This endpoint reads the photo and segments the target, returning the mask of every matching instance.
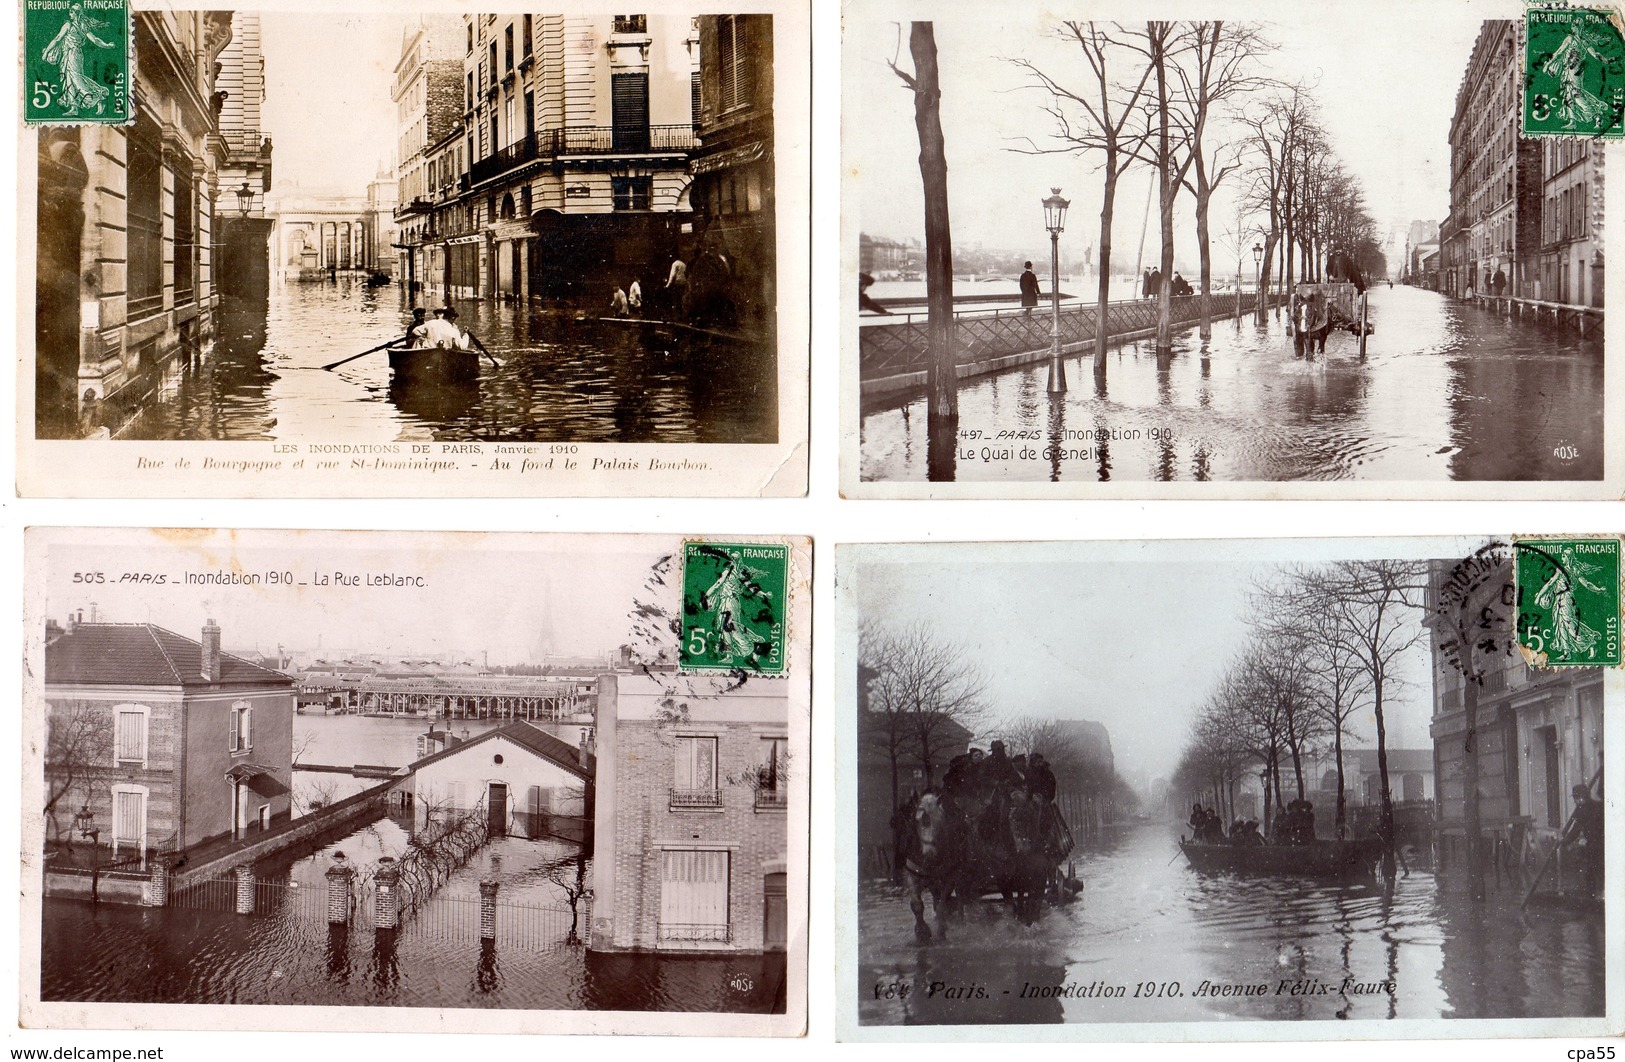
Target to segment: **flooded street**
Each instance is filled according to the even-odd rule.
[[[171,363],[155,397],[118,434],[121,438],[211,440],[487,440],[605,442],[769,442],[777,439],[776,363],[766,345],[672,327],[599,322],[594,312],[525,309],[489,301],[458,301],[459,325],[481,339],[499,364],[482,357],[478,381],[403,385],[392,380],[387,353],[379,351],[325,372],[321,367],[403,334],[410,317],[399,286],[368,287],[360,276],[340,276],[335,280],[283,283],[272,288],[268,307],[226,303],[221,309],[215,348],[190,366]]]
[[[1215,321],[1212,339],[1204,345],[1193,329],[1175,335],[1173,357],[1159,365],[1151,339],[1133,341],[1110,350],[1106,391],[1097,395],[1090,359],[1073,356],[1066,361],[1070,392],[1053,400],[1045,392],[1047,369],[1043,362],[967,380],[960,387],[960,439],[953,477],[962,480],[1575,480],[1600,479],[1603,471],[1603,355],[1601,339],[1502,316],[1413,287],[1370,288],[1370,314],[1376,328],[1362,362],[1354,335],[1333,331],[1322,359],[1295,361],[1283,318]],[[927,473],[927,429],[923,397],[913,395],[905,403],[867,407],[862,417],[862,477],[867,480],[925,480]]]
[[[1603,917],[1518,905],[1522,891],[1508,883],[1475,906],[1456,884],[1415,866],[1388,894],[1375,882],[1340,885],[1303,879],[1198,875],[1176,853],[1177,828],[1145,823],[1081,857],[1076,871],[1084,886],[1077,904],[1045,908],[1036,926],[1021,926],[1001,903],[981,903],[949,927],[949,941],[916,945],[907,899],[889,886],[865,883],[860,892],[859,1012],[864,1024],[916,1024],[1436,1018],[1509,1018],[1603,1014]]]

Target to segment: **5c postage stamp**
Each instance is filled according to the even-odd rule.
[[[785,650],[789,547],[771,543],[747,544],[690,541],[684,544],[682,574],[683,592],[679,670],[692,673],[740,671],[772,675],[785,674],[788,665]]]
[[[131,85],[132,55],[132,25],[128,0],[24,0],[23,15],[24,121],[30,124],[128,124],[133,118]]]
[[[1525,86],[1522,131],[1525,136],[1582,136],[1617,138],[1625,136],[1625,43],[1617,13],[1589,8],[1532,8],[1525,13]]]
[[[1552,667],[1621,665],[1621,540],[1613,537],[1517,539],[1514,544],[1518,644],[1531,663]]]

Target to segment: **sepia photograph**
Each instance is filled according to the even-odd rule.
[[[286,1029],[800,1035],[806,1020],[810,544],[807,540],[346,532],[86,530],[29,530],[22,889],[21,1024],[27,1028]]]
[[[1607,907],[1620,893],[1606,882],[1604,793],[1618,793],[1617,761],[1606,778],[1607,715],[1625,692],[1619,668],[1601,666],[1620,641],[1619,537],[1554,541],[1515,539],[1274,540],[843,545],[837,548],[837,1031],[842,1040],[989,1039],[1216,1040],[1594,1035],[1620,1031],[1619,992],[1608,993]],[[1592,664],[1548,667],[1552,616]]]
[[[79,476],[117,480],[108,468],[253,495],[270,479],[286,493],[759,493],[803,442],[806,416],[806,12],[714,13],[676,8],[651,14],[491,13],[370,6],[363,0],[347,10],[224,10],[26,11],[29,74],[52,111],[22,131],[23,304],[19,436],[25,490],[79,494]],[[95,81],[119,46],[132,55],[132,115],[115,120],[114,90]],[[488,460],[497,452],[533,460],[525,473]],[[312,455],[383,458],[323,467]]]
[[[1624,495],[1616,381],[1605,379],[1606,224],[1604,168],[1621,135],[1613,59],[1625,48],[1615,21],[1544,17],[1520,5],[1231,4],[1232,19],[1140,21],[1121,3],[1083,13],[951,3],[924,13],[908,5],[852,0],[843,31],[843,489],[852,497],[1618,498]]]

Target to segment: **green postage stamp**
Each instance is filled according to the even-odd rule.
[[[1521,538],[1514,541],[1518,642],[1532,663],[1548,666],[1617,666],[1621,664],[1621,540],[1616,537],[1590,538]]]
[[[1527,136],[1622,137],[1625,131],[1625,43],[1617,13],[1598,8],[1534,8],[1525,11],[1525,81],[1522,132]]]
[[[690,542],[683,543],[681,644],[678,670],[691,673],[721,673],[748,672],[781,676],[787,669],[786,644],[789,556],[788,544]]]
[[[30,124],[126,124],[132,120],[132,24],[128,0],[24,0],[22,29],[24,121]]]

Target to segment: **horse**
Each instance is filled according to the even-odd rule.
[[[931,893],[937,923],[936,938],[945,940],[947,936],[947,913],[952,894],[960,876],[964,854],[963,830],[957,818],[933,789],[919,796],[914,806],[905,846],[904,866],[911,909],[914,915],[916,939],[922,943],[932,941],[933,934],[924,917],[924,893]]]
[[[1044,895],[1055,864],[1052,858],[1052,845],[1045,815],[1046,804],[1025,794],[1017,794],[1009,803],[1006,819],[1010,848],[1009,857],[1001,861],[1000,888],[1019,920],[1030,925],[1038,920]]]

